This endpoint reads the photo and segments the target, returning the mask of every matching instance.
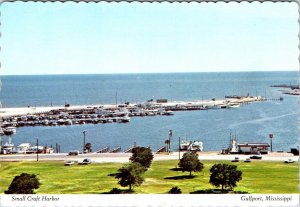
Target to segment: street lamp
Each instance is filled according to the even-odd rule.
[[[84,137],[83,138],[83,154],[85,152],[85,148],[86,136],[86,132],[88,131],[85,130],[82,132]]]

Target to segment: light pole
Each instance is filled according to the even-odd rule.
[[[171,144],[171,138],[173,133],[171,129],[169,131],[169,143],[168,143],[169,145],[168,149],[169,147],[168,151],[170,152],[171,147],[170,142]]]
[[[181,151],[180,146],[180,136],[179,138],[179,151],[178,149],[179,153],[179,162],[180,160],[180,149]]]
[[[85,148],[86,136],[86,132],[88,131],[85,130],[82,132],[84,137],[83,138],[83,154],[85,152]]]
[[[272,144],[273,134],[269,134],[270,141],[271,151],[272,153]]]
[[[38,142],[38,137],[37,139],[37,143],[36,144],[37,150],[36,155],[37,153],[37,161],[39,161],[39,157],[38,156],[39,152],[38,151],[38,147],[39,143]]]

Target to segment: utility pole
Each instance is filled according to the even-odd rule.
[[[272,151],[272,144],[273,134],[269,134],[270,141],[271,149],[271,153]]]
[[[83,143],[83,152],[84,154],[85,148],[86,136],[86,132],[88,131],[85,130],[82,132],[84,136]]]
[[[180,160],[180,136],[179,139],[179,147],[178,145],[179,149],[179,162]]]
[[[117,105],[118,99],[117,101],[118,97],[117,91],[115,96],[116,102],[116,107]]]
[[[37,153],[37,161],[39,161],[39,158],[38,153],[39,155],[38,148],[39,142],[38,141],[38,137],[37,139],[37,143],[36,144],[37,150],[36,155]]]
[[[170,143],[171,145],[171,138],[173,133],[171,129],[169,131],[169,144],[168,142],[169,146],[168,149],[169,147],[168,152],[170,152],[171,147]]]

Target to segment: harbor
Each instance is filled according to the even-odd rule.
[[[209,100],[185,101],[170,101],[166,99],[152,100],[141,103],[112,104],[98,105],[74,106],[70,105],[59,107],[49,107],[46,111],[44,107],[36,107],[32,113],[22,113],[20,108],[14,110],[14,115],[3,117],[2,128],[2,147],[6,144],[10,144],[9,139],[11,136],[15,144],[15,150],[6,150],[6,154],[18,152],[17,147],[21,144],[31,142],[31,146],[36,146],[36,140],[38,137],[44,148],[52,148],[44,151],[48,153],[68,152],[74,150],[82,151],[82,131],[87,129],[87,143],[93,144],[93,152],[104,153],[116,153],[130,151],[133,145],[129,143],[137,142],[142,146],[151,146],[152,152],[167,152],[179,150],[177,138],[181,136],[181,142],[186,141],[186,149],[191,149],[195,146],[201,146],[199,151],[209,151],[216,150],[220,151],[227,145],[225,140],[229,131],[224,132],[222,136],[223,141],[215,145],[213,140],[208,139],[205,134],[214,128],[208,129],[214,125],[204,123],[199,127],[187,131],[188,135],[176,127],[169,127],[165,132],[172,128],[176,131],[172,141],[172,146],[168,145],[168,139],[164,139],[165,133],[157,134],[156,130],[150,130],[158,127],[161,122],[169,121],[171,124],[174,120],[183,121],[191,124],[185,126],[192,126],[200,121],[199,117],[213,116],[217,115],[221,117],[227,116],[231,114],[241,113],[242,109],[255,108],[262,104],[250,106],[251,103],[262,102],[266,105],[274,103],[261,96],[226,96],[225,99],[217,100],[213,99]],[[145,123],[149,129],[143,139],[133,136],[134,132],[130,132],[130,135],[122,129],[141,131],[136,133],[143,133]],[[37,136],[28,136],[25,132],[29,130],[35,133],[45,129],[47,131],[51,130],[51,139],[47,139],[47,136],[41,134]],[[59,135],[62,131],[68,130],[73,134],[72,139],[72,143],[66,143],[70,138]],[[150,120],[157,120],[153,126],[146,124]],[[189,142],[196,141],[202,142],[201,145]],[[201,128],[205,128],[205,133],[201,132]],[[196,118],[198,119],[196,122],[190,122]],[[28,111],[33,109],[21,108]],[[8,110],[1,108],[2,112]],[[151,135],[151,140],[146,138]],[[100,128],[100,134],[96,133]],[[256,139],[261,140],[258,136]]]

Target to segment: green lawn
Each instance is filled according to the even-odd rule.
[[[23,172],[36,174],[42,184],[36,192],[42,194],[95,194],[108,192],[113,188],[127,189],[119,186],[116,179],[108,174],[115,173],[123,164],[119,163],[108,163],[98,164],[94,163],[87,166],[73,165],[75,166],[64,166],[63,162],[53,161],[43,162],[1,162],[1,168],[0,193],[3,193],[8,187],[15,175],[19,175]],[[256,161],[249,163],[240,162],[235,164],[243,172],[242,179],[234,190],[252,193],[298,193],[298,185],[299,181],[298,174],[299,168],[297,163],[289,164],[285,164],[281,162],[276,162]],[[153,162],[152,167],[145,173],[145,181],[140,187],[134,187],[135,193],[166,193],[171,187],[176,186],[180,187],[183,193],[188,193],[200,190],[211,189],[216,188],[209,184],[209,170],[212,165],[216,163],[232,163],[228,161],[203,161],[205,168],[203,172],[193,174],[197,176],[192,179],[183,179],[179,176],[190,174],[187,172],[183,173],[180,171],[169,170],[176,167],[178,161],[173,160],[171,161],[159,161]]]

